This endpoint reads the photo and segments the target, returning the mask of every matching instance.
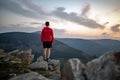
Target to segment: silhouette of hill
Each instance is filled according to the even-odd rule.
[[[99,44],[112,50],[120,51],[120,41],[118,40],[106,39],[101,39],[99,40],[92,40],[95,42]]]
[[[79,39],[65,38],[57,38],[57,40],[66,44],[71,47],[76,49],[81,50],[90,55],[94,55],[99,56],[103,54],[101,53],[104,53],[108,51],[115,50],[116,51],[120,51],[120,41],[116,40],[107,39],[93,40]]]
[[[0,48],[6,50],[4,51],[8,51],[17,50],[15,49],[23,50],[32,49],[34,54],[35,54],[35,58],[36,58],[41,55],[42,55],[43,50],[42,43],[40,41],[40,36],[41,35],[32,33],[16,32],[11,32],[7,33],[1,33],[0,36]],[[62,58],[67,59],[75,57],[81,59],[83,61],[88,61],[90,58],[90,56],[86,54],[82,51],[78,50],[68,46],[65,44],[59,41],[55,40],[54,44],[53,45],[51,58]]]
[[[36,31],[34,32],[31,33],[39,34],[42,32],[40,31]]]

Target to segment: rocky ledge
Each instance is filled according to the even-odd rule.
[[[5,50],[0,50],[0,80],[36,80],[120,80],[120,52],[116,52],[114,51],[108,52],[104,54],[98,58],[96,58],[90,61],[86,64],[84,64],[79,60],[81,59],[73,58],[72,58],[63,63],[65,64],[64,65],[62,69],[60,69],[60,60],[57,60],[53,59],[48,62],[44,61],[42,56],[38,57],[36,61],[34,63],[33,60],[34,55],[31,59],[30,56],[32,56],[31,51],[32,50],[25,51],[21,51],[17,50],[12,52],[10,52],[6,54],[4,51]],[[23,52],[26,55],[24,56],[23,57]],[[28,54],[28,57],[24,57],[27,56]],[[28,61],[23,61],[26,60]],[[30,59],[30,63],[29,61]]]
[[[78,59],[75,58],[71,59],[70,59],[66,62],[62,71],[62,80],[120,80],[120,52],[116,52],[112,51],[113,52],[108,52],[103,55],[100,57],[89,62],[85,65]]]
[[[14,80],[52,80],[50,79],[55,80],[60,80],[61,76],[60,67],[60,61],[58,60],[52,59],[48,62],[44,61],[42,56],[38,57],[36,61],[34,62],[33,63],[34,55],[32,54],[32,50],[31,49],[26,51],[15,50],[11,52],[4,52],[4,50],[0,50],[0,80],[9,80],[7,79]]]

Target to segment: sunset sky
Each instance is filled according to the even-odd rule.
[[[120,40],[120,0],[0,0],[0,33],[7,32],[18,32],[16,31],[23,32],[28,32],[41,31],[44,26],[45,21],[49,21],[50,23],[50,27],[53,28],[55,35],[55,37],[64,38],[75,38],[94,39],[115,39]]]

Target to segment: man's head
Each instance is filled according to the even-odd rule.
[[[49,22],[48,21],[44,24],[47,26],[49,26]]]

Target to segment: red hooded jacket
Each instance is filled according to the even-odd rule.
[[[41,41],[44,42],[49,41],[53,42],[54,40],[54,36],[53,31],[50,27],[46,26],[42,29],[41,36]]]

